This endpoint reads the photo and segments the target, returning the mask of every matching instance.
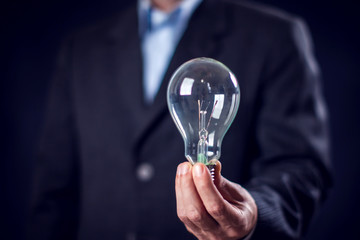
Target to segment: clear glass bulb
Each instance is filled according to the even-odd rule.
[[[211,160],[215,159],[219,160],[221,153],[221,146],[223,138],[235,117],[240,101],[240,89],[237,81],[233,73],[223,64],[213,59],[207,58],[196,58],[181,65],[172,76],[167,89],[167,99],[169,110],[174,121],[183,138],[185,146],[185,158],[192,164],[200,162],[206,165],[211,165]]]

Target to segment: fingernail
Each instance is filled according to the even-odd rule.
[[[183,164],[179,165],[177,172],[178,175],[184,175],[189,172],[189,165],[187,164]]]
[[[194,167],[194,172],[195,176],[199,177],[203,175],[204,171],[204,166],[203,168],[200,164],[196,164]]]

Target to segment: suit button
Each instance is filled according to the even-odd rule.
[[[126,234],[126,240],[136,240],[136,234],[132,232],[130,232]]]
[[[151,164],[147,163],[141,163],[137,168],[136,172],[137,178],[141,181],[146,182],[152,179],[154,175],[154,168]]]

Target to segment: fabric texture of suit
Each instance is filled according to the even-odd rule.
[[[259,210],[258,222],[252,239],[296,239],[302,236],[308,225],[312,216],[324,197],[330,182],[326,114],[321,92],[318,67],[312,53],[312,46],[305,26],[301,19],[261,5],[240,1],[209,1],[205,0],[194,13],[169,65],[158,94],[150,107],[143,102],[142,76],[142,61],[135,3],[113,17],[68,37],[60,52],[58,66],[52,86],[46,123],[34,180],[34,197],[29,232],[32,239],[188,239],[192,238],[176,215],[176,208],[174,184],[176,168],[179,163],[184,161],[184,144],[168,112],[166,104],[166,87],[172,73],[184,62],[196,57],[210,57],[222,62],[232,70],[238,79],[242,94],[239,111],[223,142],[222,154],[223,176],[244,186],[254,198]],[[146,182],[140,181],[135,174],[140,163],[150,163],[154,168],[154,177]]]

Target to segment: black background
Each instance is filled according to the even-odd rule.
[[[130,1],[90,0],[86,1],[52,0],[7,0],[0,8],[1,31],[0,36],[1,65],[0,74],[0,131],[1,135],[0,170],[0,239],[24,239],[24,231],[28,207],[35,148],[43,121],[44,108],[46,103],[46,93],[59,43],[63,36],[78,27],[115,12]],[[308,234],[306,239],[360,239],[360,179],[359,175],[360,165],[360,88],[359,33],[360,29],[359,12],[356,1],[262,0],[262,2],[276,6],[303,17],[309,25],[315,44],[315,52],[323,72],[324,93],[328,104],[331,121],[332,149],[334,172],[334,186],[321,212],[318,213]]]

